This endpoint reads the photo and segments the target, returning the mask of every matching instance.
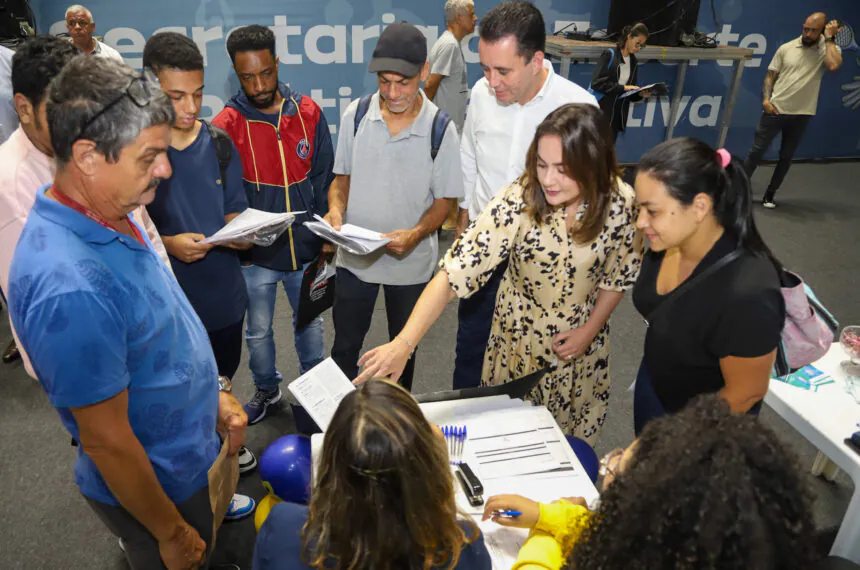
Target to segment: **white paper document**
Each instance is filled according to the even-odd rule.
[[[256,233],[273,230],[283,225],[282,231],[294,222],[296,215],[304,213],[303,211],[280,213],[274,213],[248,208],[233,219],[217,232],[201,241],[201,243],[212,244],[218,244],[242,241]]]
[[[506,410],[485,414],[481,419],[467,423],[467,439],[464,451],[465,459],[482,481],[522,475],[573,469],[564,449],[559,444],[554,420],[546,408],[525,408],[517,410]]]
[[[332,359],[328,358],[324,361],[288,385],[290,391],[315,421],[322,431],[326,430],[340,402],[349,392],[354,391],[355,387]]]
[[[304,222],[304,225],[316,235],[341,247],[347,251],[356,255],[367,255],[383,247],[390,242],[391,238],[383,238],[379,232],[348,224],[343,224],[340,231],[335,230],[322,216],[314,215],[315,221]]]

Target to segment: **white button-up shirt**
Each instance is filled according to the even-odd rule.
[[[525,104],[514,103],[506,105],[499,104],[485,77],[480,79],[471,90],[471,96],[461,142],[461,155],[466,197],[460,204],[461,208],[469,210],[470,219],[474,220],[500,189],[516,180],[524,172],[526,155],[539,124],[553,111],[564,104],[579,103],[598,105],[596,100],[588,91],[555,73],[550,62],[544,59],[544,67],[548,72],[545,82],[536,96]]]

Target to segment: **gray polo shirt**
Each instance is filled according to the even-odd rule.
[[[449,114],[457,126],[458,133],[462,133],[465,120],[467,103],[469,94],[467,70],[460,43],[450,31],[446,30],[434,45],[429,54],[430,74],[442,74],[443,78],[440,82],[434,98],[434,103]]]
[[[437,108],[421,91],[423,106],[415,120],[409,127],[392,137],[382,116],[378,92],[373,96],[367,113],[354,136],[354,119],[359,101],[353,101],[345,111],[341,121],[334,167],[335,175],[350,175],[350,188],[344,221],[382,233],[413,228],[436,199],[447,198],[459,199],[464,195],[458,136],[453,120],[448,126],[435,161],[431,157],[431,128]],[[427,282],[432,277],[438,256],[437,232],[433,232],[402,258],[389,253],[384,248],[366,256],[359,256],[340,250],[336,262],[337,266],[347,269],[364,282],[392,285],[413,285]]]

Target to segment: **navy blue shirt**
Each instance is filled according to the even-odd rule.
[[[244,211],[248,206],[242,179],[242,167],[238,152],[234,146],[232,159],[227,169],[226,184],[222,186],[219,165],[212,138],[207,127],[203,125],[193,143],[181,151],[170,147],[168,155],[174,174],[158,186],[154,201],[146,208],[161,235],[172,236],[184,233],[197,233],[210,236],[225,226],[225,215]],[[247,305],[247,292],[237,252],[226,247],[215,247],[202,260],[187,264],[170,255],[171,264],[179,283],[209,333],[238,323],[243,318]]]
[[[283,570],[312,569],[301,560],[302,543],[301,532],[307,518],[307,506],[284,502],[274,506],[262,527],[257,537],[252,566],[253,570]],[[464,545],[457,564],[454,568],[458,570],[492,570],[492,562],[483,540],[483,536],[479,535],[477,539],[470,544]],[[470,529],[465,529],[469,536]]]
[[[70,409],[96,404],[128,390],[128,423],[145,451],[162,488],[174,503],[182,503],[208,484],[207,474],[220,449],[216,428],[219,400],[216,362],[205,330],[177,283],[142,232],[146,244],[106,228],[90,218],[45,196],[46,186],[39,190],[16,249],[9,280],[10,315],[22,346],[31,358],[35,373],[68,432],[79,441],[79,428]],[[79,446],[74,478],[85,497],[113,505],[119,505],[92,459]]]

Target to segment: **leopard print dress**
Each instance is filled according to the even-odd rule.
[[[524,212],[523,187],[515,183],[503,189],[448,251],[439,265],[446,270],[452,288],[461,299],[481,289],[501,262],[510,261],[498,292],[482,375],[484,385],[495,385],[518,378],[546,367],[550,370],[530,397],[533,402],[548,407],[564,431],[584,439],[593,445],[606,416],[609,397],[609,322],[604,326],[584,355],[571,361],[560,360],[552,349],[553,337],[559,333],[584,325],[596,302],[598,290],[625,291],[632,288],[639,273],[644,245],[641,233],[635,229],[636,210],[634,194],[630,186],[619,181],[620,191],[613,196],[606,224],[595,240],[582,244],[574,242],[566,227],[564,209],[556,209],[538,225]],[[583,205],[577,215],[585,214]]]

